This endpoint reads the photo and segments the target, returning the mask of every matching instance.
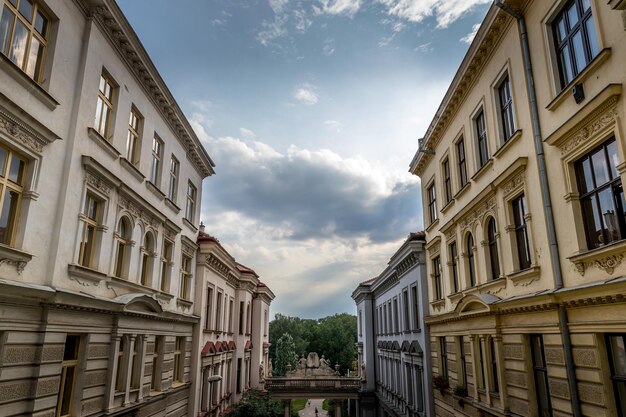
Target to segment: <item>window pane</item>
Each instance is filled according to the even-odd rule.
[[[564,84],[568,84],[573,78],[573,74],[572,63],[570,59],[570,55],[569,46],[565,46],[561,52],[560,60],[562,65],[561,70]]]
[[[532,354],[533,366],[541,368],[545,366],[543,360],[541,338],[540,336],[531,336],[530,338],[531,348]]]
[[[11,159],[9,174],[7,178],[17,184],[22,185],[24,169],[25,165],[25,161],[14,154]]]
[[[569,22],[569,27],[570,29],[575,26],[579,19],[578,17],[578,13],[576,5],[575,1],[567,11],[568,18]]]
[[[557,38],[559,43],[563,41],[565,39],[567,32],[565,25],[566,25],[564,16],[560,18],[560,19],[556,25],[557,29]]]
[[[613,141],[607,145],[607,152],[609,160],[609,164],[611,172],[611,178],[615,178],[619,175],[616,168],[619,164],[619,160],[615,141]]]
[[[589,0],[582,0],[582,8],[583,8],[582,12],[585,13],[590,7],[590,5]]]
[[[36,15],[35,22],[35,28],[41,35],[45,37],[46,35],[47,28],[48,24],[48,20],[39,10]]]
[[[7,152],[4,148],[0,147],[0,177],[4,177],[5,173],[5,168],[7,156]]]
[[[598,194],[605,231],[607,232],[607,243],[620,239],[620,232],[617,214],[611,188],[607,188]]]
[[[32,1],[30,0],[21,0],[19,4],[19,8],[20,14],[26,18],[30,23],[31,21],[33,12],[33,8]]]
[[[545,374],[542,372],[537,372],[535,375],[537,387],[538,401],[539,411],[541,417],[551,417],[552,415],[549,396],[548,391],[548,387],[546,381]]]
[[[591,157],[593,169],[595,175],[596,187],[601,186],[609,181],[609,170],[607,165],[607,161],[605,156],[604,149],[600,149],[600,150],[593,154]]]
[[[68,367],[66,370],[66,376],[65,383],[61,405],[61,416],[69,415],[70,413],[71,396],[72,396],[76,367]]]
[[[582,35],[582,31],[580,30],[573,35],[572,41],[575,63],[576,61],[576,74],[580,73],[586,66],[586,59],[585,55]]]
[[[624,336],[613,336],[609,338],[610,342],[611,351],[614,368],[615,375],[622,376],[626,376],[626,351],[624,343]]]
[[[597,246],[601,243],[603,243],[602,231],[602,227],[598,213],[597,203],[596,203],[595,195],[581,200],[581,201],[585,223],[586,224],[589,241],[592,248]]]
[[[591,59],[597,55],[599,51],[599,46],[597,42],[596,36],[595,25],[593,19],[593,17],[589,17],[585,22],[586,29],[587,33],[587,37],[588,39],[591,52]]]
[[[66,341],[64,350],[64,354],[63,361],[70,360],[74,360],[78,359],[78,351],[80,339],[80,336],[74,335],[69,335],[66,337]]]
[[[11,243],[17,212],[17,208],[19,197],[18,193],[9,189],[5,189],[5,193],[2,211],[0,215],[0,243],[7,244]]]
[[[41,43],[34,37],[32,37],[28,58],[25,71],[30,78],[36,79],[39,74],[39,70],[41,66],[43,55],[43,47]]]
[[[593,178],[591,170],[591,164],[589,159],[585,158],[581,163],[582,169],[582,176],[585,178],[580,178],[579,181],[581,190],[581,193],[585,193],[594,189],[595,187],[593,183]]]
[[[21,68],[23,67],[27,44],[29,34],[27,28],[17,19],[15,26],[15,28],[9,56],[10,60]]]
[[[0,52],[7,54],[7,49],[10,36],[10,31],[12,27],[14,18],[13,14],[6,6],[2,12],[2,16],[0,20]]]

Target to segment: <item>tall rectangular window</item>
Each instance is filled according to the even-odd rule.
[[[150,172],[150,180],[154,185],[159,186],[160,182],[161,165],[163,149],[163,143],[156,135],[153,139],[152,152],[152,156]]]
[[[0,146],[0,244],[11,246],[14,244],[17,227],[18,223],[27,167],[27,160],[7,148]]]
[[[228,328],[228,332],[231,333],[233,332],[233,322],[234,304],[234,300],[231,299],[229,302],[229,311]]]
[[[119,343],[117,354],[117,364],[115,384],[115,392],[121,392],[125,391],[125,377],[126,363],[125,359],[126,355],[126,345],[127,339],[125,336],[121,336]]]
[[[98,225],[101,208],[100,209],[101,204],[97,198],[92,194],[88,192],[86,195],[84,207],[81,217],[83,225],[82,229],[78,263],[83,266],[93,268],[94,260],[94,252],[96,244],[97,229]]]
[[[5,0],[0,2],[0,9],[2,13],[0,19],[0,52],[7,57],[17,66],[36,82],[42,83],[44,62],[46,57],[49,20],[37,1],[29,0]]]
[[[155,339],[154,349],[152,357],[152,363],[151,386],[151,390],[156,391],[160,390],[161,377],[162,351],[162,344],[163,344],[161,336],[156,336]]]
[[[220,331],[222,330],[221,325],[222,303],[222,293],[218,291],[217,294],[216,303],[215,328],[216,331]]]
[[[437,220],[437,213],[436,194],[435,185],[434,183],[428,187],[427,190],[428,205],[429,219],[431,224]]]
[[[453,289],[453,293],[457,293],[459,290],[459,279],[458,275],[457,256],[457,249],[456,242],[452,242],[449,246],[449,250],[450,262],[449,262],[452,280]]]
[[[191,300],[191,279],[192,277],[191,272],[191,268],[192,258],[191,258],[183,254],[182,258],[181,275],[181,279],[179,297],[184,300]]]
[[[545,360],[545,355],[542,335],[530,335],[530,342],[532,362],[535,389],[537,404],[537,415],[543,417],[551,417],[552,415],[551,399],[549,389],[547,367]]]
[[[399,313],[398,302],[397,298],[393,298],[393,307],[394,333],[398,333],[400,329],[399,324]]]
[[[490,340],[491,367],[491,373],[493,384],[492,388],[492,392],[499,392],[498,374],[497,367],[497,359],[495,345],[495,341],[493,337],[491,337]]]
[[[483,110],[481,110],[474,119],[476,134],[477,143],[478,157],[479,168],[485,165],[489,158],[487,140],[487,133],[486,128],[485,115]]]
[[[176,337],[174,356],[174,363],[173,378],[174,382],[183,382],[184,367],[185,349],[185,337]]]
[[[185,218],[189,221],[193,223],[195,214],[195,208],[197,195],[197,191],[195,186],[189,180],[187,188],[187,198],[185,214]]]
[[[579,159],[575,164],[581,206],[585,227],[588,249],[592,249],[626,238],[626,204],[620,175],[617,170],[619,160],[615,138],[609,140]]]
[[[133,107],[130,112],[127,138],[126,151],[126,159],[136,166],[139,163],[140,147],[140,141],[142,118],[138,111]]]
[[[404,324],[403,328],[405,332],[410,330],[410,312],[409,295],[408,290],[404,289],[402,294],[403,300],[402,298],[403,312],[403,320]]]
[[[464,142],[463,138],[456,143],[457,150],[458,164],[459,178],[460,188],[462,188],[468,183],[467,168]]]
[[[434,288],[434,292],[435,300],[442,300],[443,296],[441,277],[441,264],[440,257],[438,256],[432,260],[433,274],[432,273]]]
[[[79,360],[80,340],[80,336],[76,335],[67,335],[64,349],[63,360],[61,364],[61,373],[56,410],[56,417],[65,417],[72,415],[72,399],[74,392],[75,384],[78,373]]]
[[[172,155],[170,166],[170,179],[168,191],[168,197],[172,202],[176,202],[177,196],[178,183],[179,169],[179,163],[177,159]]]
[[[622,334],[612,334],[607,336],[607,347],[609,351],[609,360],[610,364],[611,378],[615,395],[616,405],[619,417],[623,417],[626,416],[626,335]]]
[[[206,309],[205,310],[205,329],[207,330],[211,330],[212,318],[213,295],[213,288],[209,287],[207,287]]]
[[[161,291],[166,292],[170,292],[170,282],[171,270],[173,251],[173,244],[171,241],[164,239],[163,244],[161,260]]]
[[[131,354],[131,388],[135,389],[140,388],[141,382],[141,362],[143,359],[141,356],[141,352],[142,338],[139,336],[135,338],[133,350]]]
[[[244,322],[245,318],[244,311],[244,302],[242,301],[240,301],[239,310],[239,334],[242,335],[244,334]]]
[[[467,371],[466,356],[464,342],[464,336],[460,336],[458,341],[459,345],[459,359],[461,371],[461,384],[467,388]]]
[[[513,111],[513,105],[509,75],[507,74],[498,87],[498,96],[500,115],[502,142],[506,142],[511,137],[515,131],[515,127]]]
[[[412,308],[413,330],[417,330],[420,328],[419,315],[419,308],[418,291],[417,286],[412,286],[411,288]]]
[[[445,335],[444,337],[439,337],[440,364],[441,369],[440,370],[440,375],[444,377],[444,378],[448,378],[447,352],[446,339]]]
[[[552,27],[558,63],[561,88],[565,88],[593,59],[598,54],[599,49],[589,0],[573,0],[568,2],[552,23]]]
[[[513,215],[517,250],[519,267],[520,270],[526,269],[531,266],[530,250],[529,245],[527,227],[525,215],[526,215],[526,207],[524,195],[522,195],[512,201]]]
[[[453,195],[452,194],[452,188],[450,170],[449,159],[447,158],[442,162],[443,176],[444,185],[445,199],[445,204],[449,203],[452,199]]]
[[[104,138],[109,139],[111,132],[111,122],[113,111],[113,99],[114,85],[110,77],[103,72],[100,78],[97,103],[94,125],[95,128]]]

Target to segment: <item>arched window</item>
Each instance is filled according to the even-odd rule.
[[[498,252],[496,234],[496,227],[495,220],[492,216],[488,223],[487,231],[488,239],[489,257],[491,277],[492,280],[498,279],[500,275]]]
[[[141,279],[141,284],[145,286],[151,285],[152,265],[153,256],[154,250],[154,240],[151,233],[146,233],[142,250]]]
[[[474,252],[474,241],[471,232],[467,237],[467,250],[468,270],[470,285],[470,287],[474,287],[476,284],[475,261]]]
[[[132,229],[127,218],[123,218],[119,221],[116,239],[117,245],[115,264],[115,276],[122,278],[127,278],[128,265],[131,243],[131,233]]]

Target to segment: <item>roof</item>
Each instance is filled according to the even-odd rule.
[[[252,274],[258,278],[258,276],[255,272],[255,271],[250,268],[249,268],[244,265],[237,262],[236,261],[236,265],[239,272],[244,273]]]

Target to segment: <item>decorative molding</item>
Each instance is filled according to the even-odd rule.
[[[494,210],[497,208],[496,200],[495,196],[491,196],[487,201],[480,205],[473,211],[469,213],[460,220],[461,229],[464,230],[472,226],[475,222],[480,220],[488,212]]]
[[[157,219],[147,213],[147,211],[133,202],[129,199],[123,196],[120,196],[118,205],[129,212],[135,221],[139,219],[143,221],[143,223],[155,229],[157,229],[160,223]]]
[[[22,274],[27,264],[27,262],[22,260],[18,260],[10,258],[0,258],[0,265],[4,264],[11,265],[15,266],[17,272],[20,277]]]
[[[216,256],[212,253],[205,256],[205,264],[212,269],[219,275],[228,280],[231,271],[229,267]]]
[[[576,269],[581,276],[584,276],[589,268],[594,267],[604,271],[611,276],[614,273],[615,269],[619,267],[624,259],[624,254],[626,254],[626,242],[620,241],[573,256],[567,258],[574,264]]]
[[[111,191],[111,187],[110,183],[102,178],[91,172],[86,172],[85,179],[85,183],[89,186],[99,191],[106,196],[110,196]]]
[[[507,182],[502,188],[505,196],[509,196],[511,194],[524,186],[525,180],[525,171],[523,171],[517,175]]]
[[[580,148],[580,145],[609,126],[615,124],[618,114],[616,106],[619,97],[611,97],[603,107],[606,111],[593,119],[581,128],[577,130],[577,133],[565,141],[561,146],[561,155],[566,156],[576,149]]]
[[[34,153],[41,154],[45,145],[51,143],[51,141],[37,133],[16,117],[12,115],[10,111],[0,107],[0,130],[16,140],[21,144]]]

